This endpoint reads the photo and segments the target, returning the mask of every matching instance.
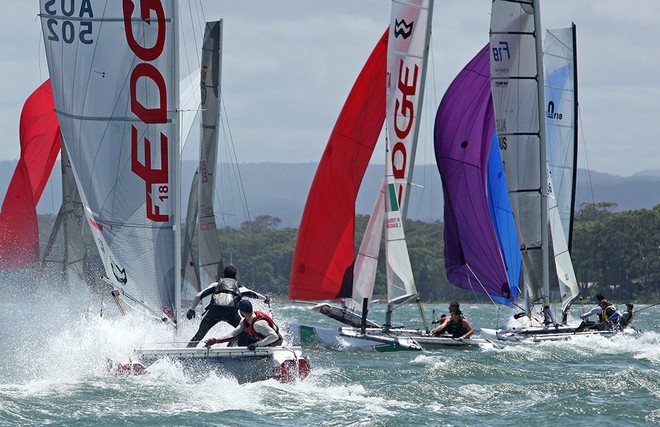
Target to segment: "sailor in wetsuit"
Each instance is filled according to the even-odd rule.
[[[210,347],[217,343],[226,342],[239,336],[243,333],[247,333],[254,341],[246,346],[250,351],[258,347],[275,346],[281,345],[283,341],[282,337],[279,333],[279,329],[271,317],[264,313],[257,311],[253,311],[253,307],[249,300],[241,300],[238,304],[238,310],[243,319],[238,326],[228,334],[220,338],[211,338],[205,341],[205,346]]]
[[[431,331],[431,335],[436,336],[440,336],[445,333],[451,334],[452,338],[455,338],[461,340],[468,338],[473,335],[474,331],[472,327],[465,317],[464,317],[459,309],[455,307],[450,307],[450,316],[444,319],[442,323]]]
[[[622,330],[626,328],[633,320],[635,315],[634,305],[632,303],[628,303],[627,305],[626,303],[627,309],[622,315],[619,321],[619,329]]]
[[[210,329],[219,322],[224,321],[230,324],[234,327],[238,326],[241,320],[236,307],[242,297],[258,298],[263,300],[268,303],[268,298],[241,285],[236,278],[237,274],[236,268],[231,265],[227,265],[223,272],[223,278],[218,282],[213,283],[196,295],[186,316],[189,320],[195,317],[195,308],[203,298],[210,295],[212,300],[207,307],[197,332],[192,338],[186,347],[196,347]],[[238,345],[244,345],[248,343],[241,342],[242,337]]]

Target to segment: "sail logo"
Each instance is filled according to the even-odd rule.
[[[90,0],[83,0],[79,3],[80,7],[76,8],[76,2],[72,0],[68,1],[62,0],[49,0],[44,3],[44,11],[49,15],[54,17],[46,20],[46,26],[48,34],[48,40],[54,42],[58,42],[62,41],[67,44],[79,43],[86,45],[94,44],[93,33],[93,22],[84,20],[84,18],[94,18],[94,14]],[[59,9],[56,7],[59,2]]]
[[[161,71],[152,63],[160,58],[164,51],[167,30],[165,14],[162,2],[156,0],[140,2],[140,16],[143,24],[156,29],[156,37],[152,46],[144,46],[139,43],[144,41],[143,37],[136,38],[133,32],[133,21],[132,16],[135,6],[132,0],[123,0],[124,30],[128,46],[141,62],[137,61],[130,73],[130,109],[142,123],[137,127],[131,124],[131,170],[145,182],[145,195],[146,217],[155,222],[166,222],[170,219],[165,207],[170,205],[169,161],[168,154],[169,139],[167,134],[162,132],[168,128],[162,125],[167,123],[167,85]],[[150,131],[159,133],[159,141],[154,144],[147,137]],[[138,93],[149,93],[149,98],[146,106],[138,97]],[[142,160],[141,162],[139,150],[142,145]],[[152,20],[152,13],[156,18]],[[153,164],[160,164],[159,168]]]
[[[409,141],[415,118],[416,110],[414,97],[417,96],[417,89],[419,74],[419,65],[415,63],[412,69],[404,66],[404,60],[401,58],[399,68],[399,78],[395,95],[394,126],[396,141],[391,150],[391,160],[394,178],[398,180],[405,179],[408,171],[408,157],[407,146],[413,143]],[[398,193],[397,202],[401,206],[404,186],[398,183]]]
[[[116,280],[123,285],[126,285],[127,281],[127,277],[125,269],[122,269],[113,262],[115,261],[110,261],[113,274]]]
[[[508,142],[506,136],[500,135],[507,132],[506,118],[501,118],[496,120],[496,131],[498,139],[498,143],[500,150],[506,150],[508,146]]]
[[[199,169],[201,183],[205,184],[209,182],[208,170],[207,167],[206,161],[207,160],[204,159],[200,160]]]
[[[394,32],[395,38],[402,37],[404,40],[409,38],[412,34],[414,25],[414,21],[409,24],[403,19],[399,20],[395,19],[395,23]]]
[[[550,119],[562,120],[563,116],[561,112],[555,112],[555,109],[554,102],[549,100],[546,113],[547,118]]]
[[[497,46],[491,47],[491,49],[493,56],[493,62],[501,62],[505,60],[511,60],[510,54],[509,45],[507,41],[500,41]],[[504,57],[506,53],[506,58]]]

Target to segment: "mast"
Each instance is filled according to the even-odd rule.
[[[543,55],[541,31],[540,6],[540,0],[533,0],[534,16],[534,32],[536,55],[537,81],[537,91],[540,149],[539,161],[540,163],[539,168],[541,187],[540,192],[541,200],[541,228],[542,250],[542,272],[543,296],[549,299],[549,255],[547,197],[547,173],[546,169],[547,157],[545,120],[545,103],[543,65]]]
[[[572,251],[573,224],[574,217],[577,181],[578,147],[578,80],[577,57],[576,26],[573,22],[571,25],[573,54],[573,65],[574,79],[573,83],[574,97],[574,121],[573,168],[572,191],[568,237],[568,249],[570,254]]]
[[[173,57],[174,55],[173,80],[178,83],[173,85],[173,95],[174,105],[177,109],[173,126],[173,135],[177,136],[175,152],[178,154],[175,159],[174,164],[174,219],[173,223],[174,239],[174,270],[175,304],[174,316],[175,326],[175,332],[177,336],[180,334],[181,306],[181,285],[182,281],[181,254],[181,233],[180,229],[182,216],[181,195],[181,140],[179,115],[181,114],[180,107],[180,88],[178,82],[180,81],[179,70],[179,43],[178,4],[178,0],[173,0],[172,30],[174,33],[174,46]]]

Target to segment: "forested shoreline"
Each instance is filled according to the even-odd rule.
[[[572,256],[577,277],[582,287],[581,296],[588,301],[599,292],[613,300],[621,302],[654,303],[660,300],[660,205],[648,209],[614,212],[614,203],[584,204],[575,216],[572,249]],[[282,228],[279,219],[265,215],[243,223],[239,229],[228,228],[219,230],[223,261],[237,266],[242,281],[260,291],[275,296],[286,296],[298,228]],[[482,302],[490,301],[485,295],[456,288],[449,283],[445,275],[443,255],[443,225],[439,220],[432,223],[408,220],[405,225],[408,247],[417,287],[423,302],[456,300]],[[375,295],[385,294],[384,260],[380,258],[376,282]],[[40,216],[41,242],[47,241],[54,218],[50,216]],[[356,221],[356,250],[362,237],[360,233],[365,229],[369,216],[359,215]]]

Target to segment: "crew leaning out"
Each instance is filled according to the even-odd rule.
[[[279,329],[271,317],[264,313],[259,311],[254,311],[250,301],[245,299],[238,302],[238,309],[240,314],[243,319],[237,327],[228,334],[219,338],[211,338],[205,341],[205,346],[210,347],[215,344],[232,341],[244,332],[252,338],[253,342],[247,345],[248,350],[254,350],[258,347],[267,347],[278,346],[282,344],[283,339],[279,332]]]

